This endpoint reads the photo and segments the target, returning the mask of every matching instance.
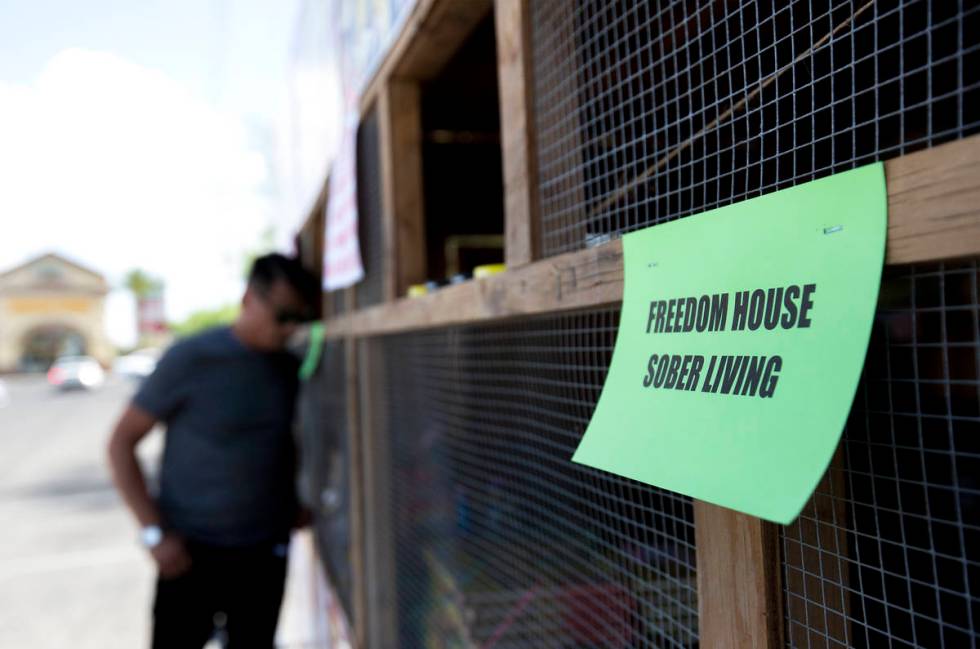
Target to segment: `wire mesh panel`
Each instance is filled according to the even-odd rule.
[[[864,373],[837,458],[798,521],[783,529],[784,581],[787,644],[792,647],[977,647],[980,628],[980,343],[978,332],[978,273],[976,261],[935,266],[891,269],[886,275]]]
[[[980,131],[980,3],[950,0],[816,0],[723,2],[631,0],[535,0],[531,5],[542,252],[546,256],[585,247],[633,230],[710,209]]]
[[[515,324],[460,328],[383,338],[384,377],[373,393],[385,392],[389,425],[382,436],[390,446],[390,489],[400,643],[404,647],[697,647],[697,610],[693,508],[691,499],[573,463],[569,461],[595,406],[610,362],[619,315],[616,309],[571,315],[546,317]]]
[[[327,341],[320,364],[312,378],[303,384],[299,398],[297,416],[303,463],[300,490],[306,505],[314,512],[315,529],[319,555],[324,563],[326,571],[346,610],[350,613],[352,580],[349,557],[350,537],[350,495],[348,470],[351,463],[349,447],[346,386],[345,343],[341,341]]]
[[[373,108],[361,121],[357,137],[357,179],[359,239],[365,274],[364,279],[356,285],[355,292],[356,306],[360,308],[380,303],[384,300],[384,274],[385,256],[383,236],[383,216],[380,137],[377,110]]]
[[[330,309],[329,316],[334,317],[344,314],[347,310],[347,304],[346,289],[337,289],[326,294],[328,303]]]

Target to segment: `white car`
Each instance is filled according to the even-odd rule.
[[[113,372],[119,376],[140,380],[144,379],[154,372],[156,367],[158,354],[149,349],[145,351],[137,351],[117,358],[113,364]]]
[[[57,359],[47,373],[47,380],[52,386],[62,389],[70,389],[74,388],[91,389],[101,386],[105,380],[105,373],[99,363],[94,358],[87,356],[65,356]]]
[[[0,379],[0,408],[6,407],[9,404],[10,400],[9,392],[4,382]]]

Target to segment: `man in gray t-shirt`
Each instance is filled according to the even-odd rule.
[[[179,342],[166,353],[119,420],[109,443],[109,459],[116,486],[141,525],[141,538],[159,569],[154,611],[153,649],[200,649],[219,625],[236,647],[272,647],[284,583],[289,532],[301,519],[295,491],[296,452],[291,429],[297,386],[297,361],[282,349],[300,321],[307,319],[320,287],[296,261],[276,254],[255,260],[238,318],[232,326],[217,328]],[[167,426],[158,495],[150,495],[135,455],[135,446],[159,422]]]

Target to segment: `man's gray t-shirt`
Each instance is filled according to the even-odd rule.
[[[297,387],[297,360],[283,352],[258,352],[243,345],[226,326],[178,342],[166,354],[135,396],[134,403],[167,425],[158,499],[165,526],[195,541],[224,546],[245,546],[286,540],[297,511],[294,478],[296,456],[291,427]]]

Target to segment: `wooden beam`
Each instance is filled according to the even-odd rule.
[[[420,93],[418,83],[391,79],[379,97],[378,106],[382,185],[382,204],[386,274],[384,285],[384,299],[390,302],[405,294],[409,285],[424,282],[426,275],[426,249],[422,168],[422,138]]]
[[[365,649],[380,649],[397,646],[398,614],[394,539],[391,527],[393,519],[390,500],[391,486],[390,478],[389,441],[384,433],[390,429],[388,422],[388,394],[382,389],[377,389],[377,382],[386,376],[380,341],[367,339],[360,341],[358,354],[361,403],[361,439],[365,450],[363,463],[364,548],[367,612],[367,624]]]
[[[843,441],[838,448],[825,475],[797,520],[783,528],[783,555],[786,616],[788,620],[785,631],[792,647],[849,647],[854,636],[850,626],[850,583],[847,510],[844,448]]]
[[[366,113],[372,103],[379,98],[391,77],[420,81],[432,79],[438,74],[482,19],[488,15],[492,8],[492,0],[419,0],[360,98],[361,113]]]
[[[312,227],[314,234],[313,254],[314,258],[311,265],[316,269],[315,275],[322,280],[325,248],[325,233],[326,211],[327,197],[324,196],[322,207],[315,216]]]
[[[328,301],[327,294],[322,290],[322,283],[325,247],[325,232],[326,210],[329,194],[329,177],[325,181],[313,212],[310,217],[305,228],[305,236],[313,240],[307,243],[309,250],[310,258],[303,262],[306,267],[317,279],[321,285],[321,289],[318,296],[319,302],[315,306],[322,320],[328,313]]]
[[[301,231],[317,228],[317,222],[323,220],[329,194],[329,175],[324,181],[316,199],[314,205],[304,221]]]
[[[350,336],[345,339],[346,392],[348,427],[348,432],[350,507],[350,543],[349,550],[352,578],[352,608],[351,612],[355,646],[359,648],[366,647],[368,611],[367,607],[365,566],[364,557],[363,480],[362,470],[364,457],[361,440],[357,351],[357,339]],[[355,308],[355,292],[349,288],[344,290],[348,309]]]
[[[436,77],[480,22],[492,13],[493,0],[438,0],[430,4],[430,10],[420,23],[416,37],[409,43],[402,56],[396,63],[393,69],[394,76],[419,80],[427,80]]]
[[[897,158],[885,163],[888,188],[889,230],[886,264],[903,264],[971,256],[980,254],[980,135],[967,138]]]
[[[323,267],[325,224],[325,210],[327,202],[329,181],[327,179],[323,185],[314,206],[294,240],[297,254],[302,265],[320,281],[322,277]],[[320,319],[325,319],[331,316],[327,295],[321,290],[316,301],[312,306]]]
[[[618,302],[622,297],[622,242],[616,241],[598,248],[562,255],[499,275],[444,288],[428,296],[407,299],[366,309],[331,320],[327,327],[328,338],[349,335],[372,335],[574,309]]]
[[[539,247],[537,239],[538,221],[538,184],[533,104],[531,42],[529,8],[529,0],[496,0],[495,11],[504,190],[505,218],[505,260],[509,269],[532,263],[539,255]]]
[[[327,335],[333,337],[350,334],[364,336],[602,306],[621,302],[623,286],[622,244],[617,240],[592,248],[544,259],[494,277],[445,288],[425,297],[406,299],[353,313],[330,321]],[[980,255],[980,135],[909,155],[886,164],[890,208],[886,263],[901,264]]]
[[[317,227],[316,224],[317,220],[322,217],[322,214],[325,208],[328,196],[329,177],[324,179],[320,190],[312,206],[305,216],[296,236],[296,242]],[[306,258],[301,255],[300,257],[303,264],[307,263]]]
[[[696,535],[700,646],[710,648],[739,649],[776,649],[782,647],[781,589],[779,579],[778,529],[775,525],[754,517],[700,501],[695,501],[694,508]]]

